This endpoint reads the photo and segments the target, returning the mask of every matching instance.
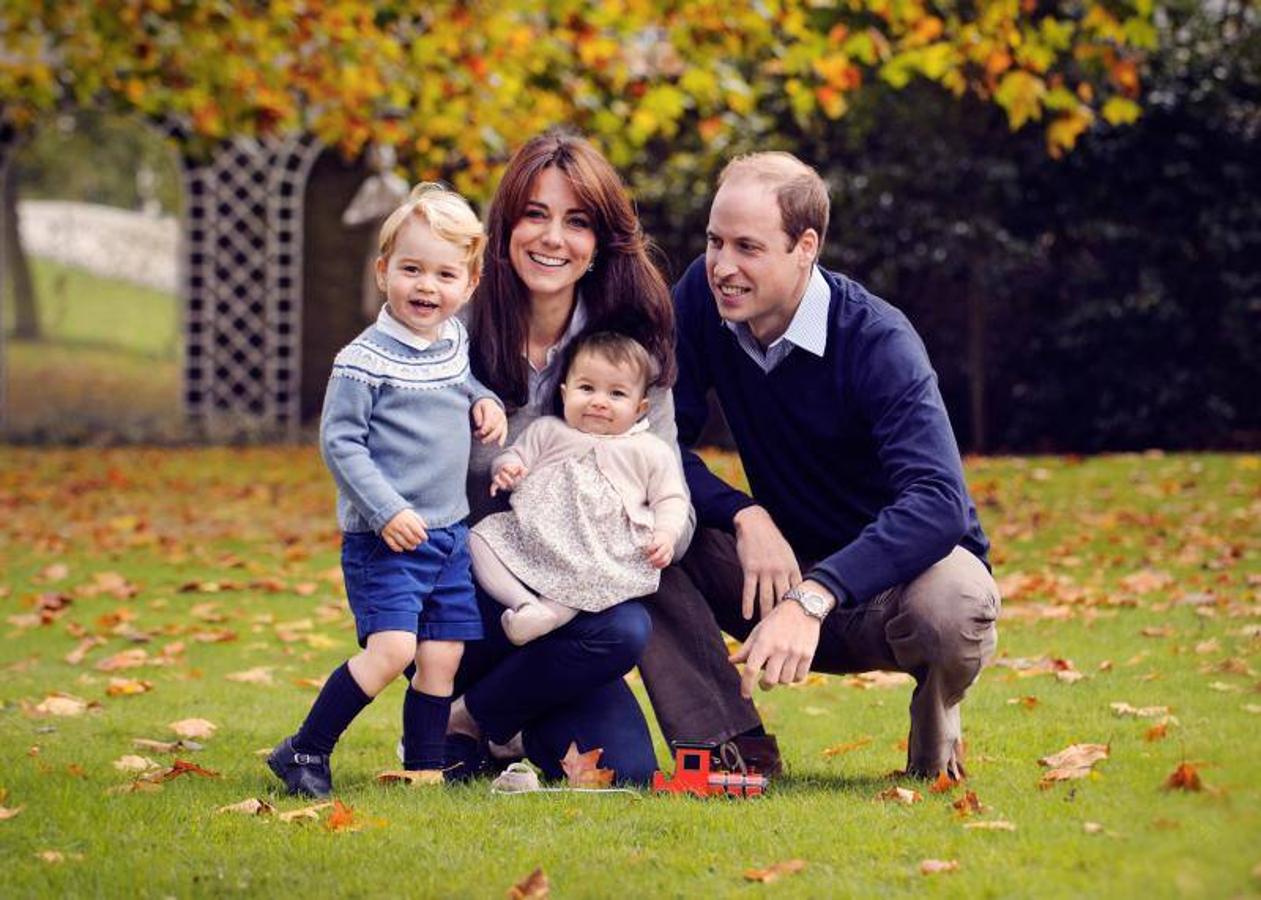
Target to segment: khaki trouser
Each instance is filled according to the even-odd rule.
[[[998,587],[986,567],[969,551],[959,547],[910,582],[889,589],[854,609],[834,609],[823,623],[812,672],[849,673],[880,669],[910,673],[917,682],[910,705],[907,771],[928,776],[943,770],[958,778],[962,773],[960,701],[997,645],[996,621],[1001,605]],[[720,629],[743,641],[757,620],[743,621],[740,611],[743,581],[734,538],[723,531],[700,528],[685,558],[663,572],[659,591],[647,603],[654,629],[639,668],[666,740],[725,741],[761,723],[754,704],[739,695],[740,680],[719,633]]]

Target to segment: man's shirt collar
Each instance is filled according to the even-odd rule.
[[[724,325],[733,332],[743,350],[767,374],[787,357],[795,346],[821,357],[825,354],[828,331],[828,315],[831,291],[819,268],[816,264],[793,317],[783,335],[774,341],[763,351],[746,323],[723,321]]]

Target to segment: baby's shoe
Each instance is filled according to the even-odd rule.
[[[284,739],[267,758],[268,767],[285,783],[288,793],[326,799],[332,792],[331,771],[327,755],[311,754],[298,751],[293,747],[293,736]]]

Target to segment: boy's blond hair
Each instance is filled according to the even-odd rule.
[[[422,181],[413,188],[407,200],[391,213],[382,225],[379,235],[379,254],[382,259],[388,259],[393,251],[399,232],[411,216],[416,216],[427,223],[436,236],[459,247],[464,250],[471,278],[480,278],[486,241],[484,228],[469,204],[461,195],[439,183]]]

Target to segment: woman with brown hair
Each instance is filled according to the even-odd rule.
[[[671,388],[675,376],[673,309],[666,282],[650,257],[651,251],[624,185],[608,161],[586,140],[555,130],[529,140],[510,160],[491,204],[487,220],[488,246],[483,278],[469,306],[473,373],[506,403],[510,442],[538,417],[552,413],[566,347],[581,333],[612,330],[632,337],[647,349],[653,364],[648,416],[651,431],[677,449]],[[647,782],[656,764],[644,717],[622,677],[636,664],[652,629],[643,605],[628,601],[599,613],[583,613],[555,632],[519,648],[509,643],[500,626],[501,605],[480,595],[486,640],[468,644],[457,680],[448,741],[450,776],[473,774],[486,763],[486,747],[498,756],[526,755],[549,776],[561,775],[560,760],[572,741],[583,751],[603,747],[602,768],[613,769],[620,781]],[[471,525],[489,513],[508,508],[504,495],[490,497],[492,452],[473,452],[468,479]],[[692,520],[675,550],[678,558],[691,538]]]

